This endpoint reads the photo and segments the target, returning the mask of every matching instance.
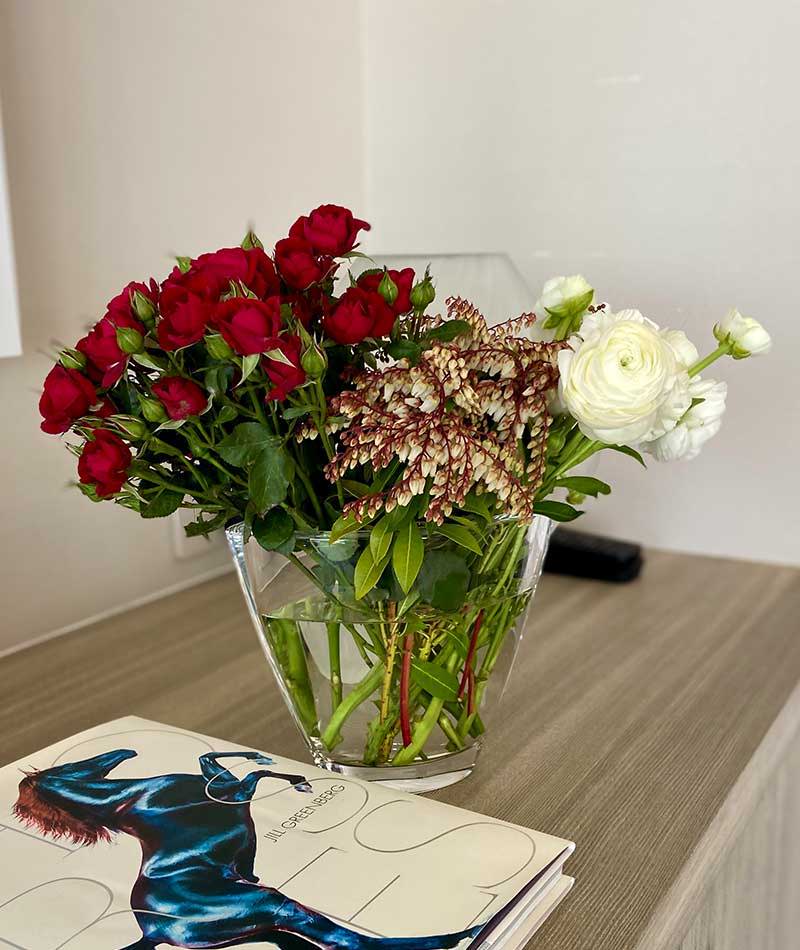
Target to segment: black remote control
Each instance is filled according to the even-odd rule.
[[[643,562],[641,547],[632,543],[558,527],[551,537],[543,571],[552,573],[619,583],[633,580],[639,575]]]

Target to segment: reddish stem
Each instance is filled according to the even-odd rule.
[[[407,633],[404,639],[400,683],[400,721],[403,745],[410,746],[412,739],[409,708],[409,692],[411,665],[411,658],[413,643],[413,633]]]
[[[470,669],[468,680],[468,690],[467,711],[468,715],[473,715],[475,712],[475,680],[474,671]]]
[[[483,608],[478,613],[473,628],[467,654],[464,665],[464,668],[459,686],[458,698],[461,699],[467,686],[468,680],[471,673],[477,644],[478,636],[481,628],[483,617]]]

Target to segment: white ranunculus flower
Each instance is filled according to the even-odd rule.
[[[657,439],[644,445],[643,449],[654,456],[658,461],[691,460],[699,454],[703,445],[719,431],[725,408],[727,385],[723,382],[695,377],[690,381],[689,390],[691,398],[703,401],[691,406],[675,427]]]
[[[675,331],[664,331],[636,310],[626,310],[613,314],[599,312],[589,314],[584,318],[580,333],[569,340],[569,347],[559,352],[558,362],[560,373],[559,396],[587,438],[613,444],[636,444],[657,438],[673,427],[690,406],[689,382],[684,361],[688,354],[687,340]]]
[[[743,358],[748,356],[766,354],[771,348],[772,343],[770,335],[760,323],[753,318],[744,316],[737,309],[732,308],[714,328],[714,334],[719,342],[730,341],[733,345],[732,355],[736,358]]]
[[[587,309],[592,302],[594,290],[581,274],[570,276],[560,276],[552,278],[546,282],[535,308],[535,312],[540,313],[544,311],[559,311],[566,303],[579,298],[588,298],[583,309]]]

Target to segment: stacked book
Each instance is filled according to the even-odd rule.
[[[135,717],[112,721],[67,739],[0,770],[0,945],[78,950],[155,950],[159,947],[202,948],[243,946],[289,950],[519,950],[569,890],[573,882],[562,869],[574,847],[571,842],[461,809],[327,772],[302,763]]]

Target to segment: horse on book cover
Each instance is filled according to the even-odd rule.
[[[261,778],[284,780],[300,793],[313,790],[305,777],[260,769],[240,779],[218,762],[224,757],[238,757],[266,767],[274,760],[257,752],[208,753],[199,757],[200,774],[172,774],[139,779],[108,779],[108,773],[122,762],[137,755],[136,751],[119,749],[84,760],[30,773],[22,780],[14,812],[20,820],[51,837],[66,837],[78,844],[91,845],[120,831],[138,838],[142,849],[142,864],[131,894],[131,907],[144,936],[124,950],[154,950],[161,944],[182,948],[224,948],[258,941],[269,942],[284,950],[445,950],[476,934],[480,929],[423,938],[370,937],[348,928],[262,884],[254,874],[256,834],[249,803]]]

